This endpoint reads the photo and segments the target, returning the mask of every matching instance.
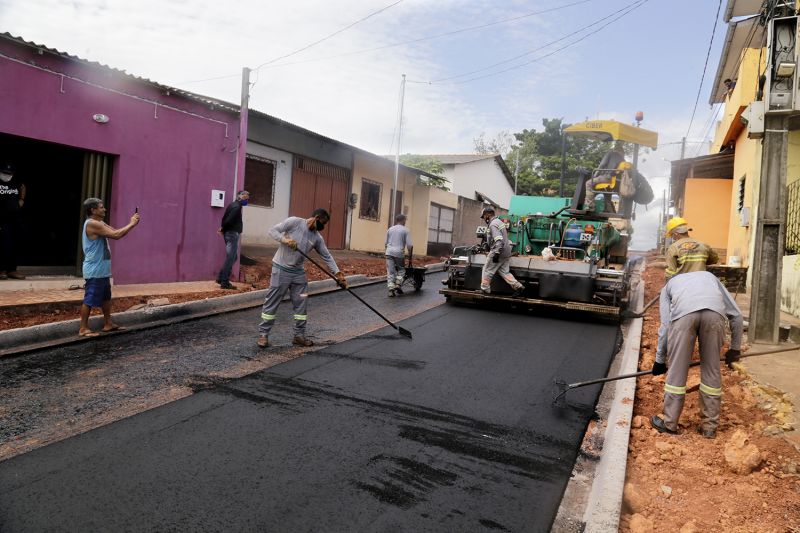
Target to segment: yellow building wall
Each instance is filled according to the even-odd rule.
[[[726,179],[687,179],[685,186],[685,201],[683,214],[692,229],[691,236],[705,243],[720,252],[721,258],[725,253],[727,246],[729,230],[729,218],[728,214],[730,206],[732,180]]]
[[[714,140],[711,146],[710,153],[718,153],[726,136],[733,126],[739,127],[739,116],[742,110],[755,99],[759,73],[764,69],[767,54],[759,49],[745,48],[743,53],[735,88],[726,99],[723,113],[717,124]]]
[[[358,195],[357,206],[351,211],[350,244],[350,249],[354,250],[379,253],[384,253],[386,232],[390,225],[391,194],[394,184],[394,162],[377,156],[373,157],[358,153],[354,155],[352,192]],[[378,221],[361,218],[360,213],[362,183],[364,179],[381,184],[381,196],[379,212],[379,217]],[[417,175],[401,167],[398,179],[398,190],[403,192],[403,212],[411,217],[414,203],[417,199],[414,193],[419,186],[415,185]],[[416,245],[417,241],[423,242],[427,236],[426,232],[418,235],[412,229],[412,240]],[[424,253],[424,250],[417,250],[415,245],[415,253]]]
[[[733,177],[730,196],[729,217],[729,228],[727,246],[729,260],[733,258],[739,258],[742,266],[748,267],[753,247],[751,236],[752,223],[755,219],[757,207],[756,202],[760,172],[761,147],[760,140],[747,138],[746,129],[739,136],[736,142]],[[739,196],[742,189],[744,193],[743,207],[750,211],[743,226],[742,214],[739,210]]]

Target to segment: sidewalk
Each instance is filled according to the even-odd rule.
[[[785,437],[800,451],[800,416],[796,413],[800,403],[800,356],[800,350],[743,359],[742,364],[748,374],[761,385],[760,390],[763,394],[761,400],[769,404],[778,419],[784,422]],[[788,340],[792,342],[800,342],[800,318],[785,312],[780,313],[781,340]],[[736,295],[736,302],[739,306],[746,323],[749,319],[750,305],[750,293]],[[747,351],[754,352],[780,348],[780,345],[762,344],[752,344]],[[795,430],[789,430],[790,425]],[[747,343],[746,333],[744,342]]]
[[[0,309],[14,306],[61,302],[77,302],[82,300],[84,295],[83,286],[84,280],[79,278],[60,278],[32,277],[21,281],[27,282],[28,288],[23,290],[5,290],[4,283],[0,283]],[[114,298],[156,295],[162,295],[209,292],[221,290],[219,286],[215,281],[205,281],[119,285],[114,285],[112,289]],[[49,288],[57,283],[67,286],[62,288]],[[240,289],[247,287],[247,284],[234,284]],[[66,288],[70,286],[76,287],[74,289]]]

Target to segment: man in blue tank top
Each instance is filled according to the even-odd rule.
[[[120,239],[124,236],[139,223],[140,217],[138,212],[131,217],[129,224],[119,229],[115,229],[104,222],[106,211],[102,200],[95,198],[89,198],[84,201],[84,208],[87,219],[84,224],[82,234],[82,244],[84,256],[83,269],[83,276],[85,280],[85,294],[81,308],[79,336],[94,337],[100,334],[90,330],[88,321],[92,308],[101,308],[104,316],[104,332],[122,329],[111,320],[111,254],[107,239]]]

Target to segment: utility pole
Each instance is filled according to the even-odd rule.
[[[754,248],[752,263],[751,297],[748,334],[750,342],[765,342],[775,344],[779,342],[780,301],[786,213],[786,167],[788,147],[788,115],[767,113],[764,118],[765,124],[763,143],[757,215],[755,223]]]
[[[389,225],[391,226],[395,215],[398,184],[399,172],[399,165],[400,147],[402,132],[403,111],[404,105],[404,96],[406,79],[406,75],[403,73],[401,84],[401,92],[398,119],[398,129],[396,153],[395,157],[394,186],[393,193],[391,197],[389,219]]]
[[[566,136],[564,130],[564,125],[562,122],[561,127],[561,167],[559,189],[559,197],[564,197],[564,185],[566,170]]]
[[[519,167],[519,153],[521,149],[521,144],[516,153],[515,163],[514,184],[514,195],[517,195],[518,173]]]
[[[250,69],[244,66],[242,73],[240,115],[239,134],[236,152],[236,160],[233,191],[234,199],[239,189],[239,183],[241,179],[242,189],[244,185],[244,171],[246,159],[246,149],[249,111]]]

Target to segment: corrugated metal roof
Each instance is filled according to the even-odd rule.
[[[161,84],[148,79],[130,74],[123,70],[114,68],[101,63],[84,59],[74,55],[21,38],[6,32],[0,34],[1,38],[41,50],[95,68],[107,70],[139,82],[151,85],[162,91],[166,91],[205,104],[214,106],[237,113],[240,111],[240,106],[236,104]],[[312,131],[279,118],[259,111],[253,108],[248,108],[249,113],[264,117],[279,124],[299,131],[304,134],[330,142],[372,157],[380,158],[382,157],[362,149]],[[428,177],[438,177],[430,173],[420,169],[400,164],[404,168]]]
[[[109,71],[135,81],[153,86],[163,92],[165,91],[208,105],[213,105],[232,112],[239,113],[239,106],[225,101],[176,88],[158,83],[148,79],[131,74],[123,70],[114,68],[96,61],[91,61],[41,44],[26,40],[6,32],[0,34],[0,38],[50,53],[57,56],[95,68]]]

